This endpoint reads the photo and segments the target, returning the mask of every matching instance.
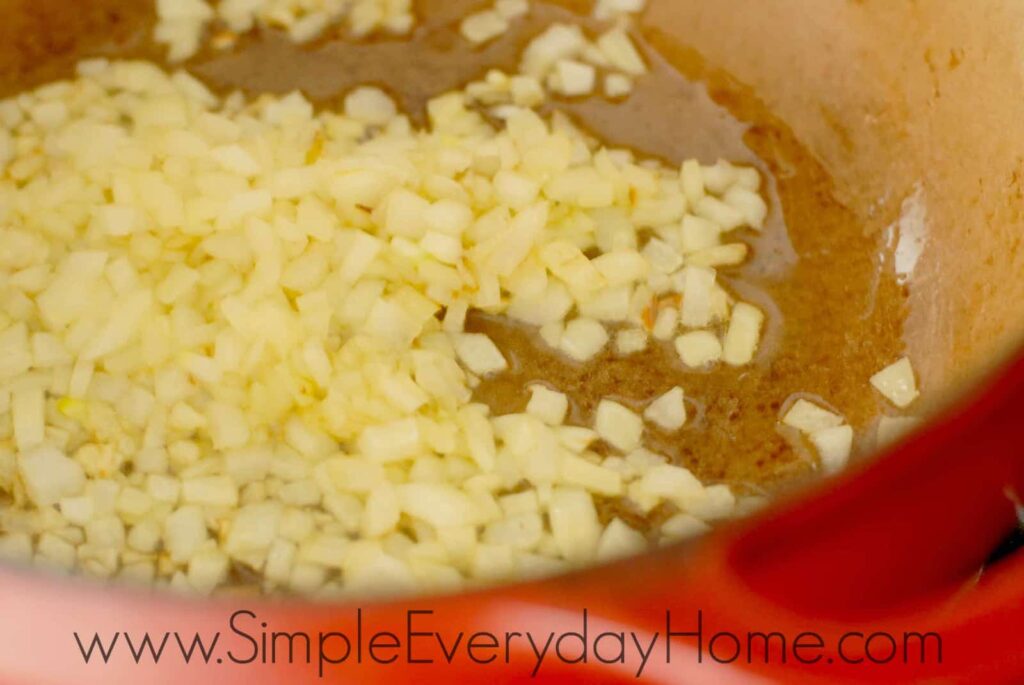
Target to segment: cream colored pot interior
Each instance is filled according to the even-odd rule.
[[[677,42],[697,50],[708,62],[750,87],[818,158],[834,180],[837,198],[862,218],[866,231],[898,225],[912,253],[915,241],[924,247],[909,279],[909,308],[905,331],[909,349],[926,387],[947,386],[1015,350],[1024,327],[1024,228],[1021,224],[1024,121],[1021,71],[1024,5],[996,0],[896,2],[881,0],[818,2],[814,0],[729,0],[654,0],[646,22],[653,41]]]

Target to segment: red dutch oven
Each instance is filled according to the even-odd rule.
[[[686,45],[754,91],[835,178],[837,196],[852,211],[878,221],[896,220],[902,200],[916,194],[928,208],[928,231],[923,254],[908,287],[907,345],[930,394],[946,399],[926,428],[902,444],[843,477],[781,502],[759,517],[724,528],[701,542],[549,580],[451,596],[341,604],[250,598],[188,599],[99,586],[12,568],[0,569],[0,680],[11,683],[220,682],[438,682],[483,681],[729,683],[937,682],[1024,683],[1024,556],[1011,554],[986,565],[994,549],[1018,526],[1018,493],[1024,493],[1024,304],[1024,97],[1024,6],[1011,0],[825,0],[654,0],[643,22],[653,43]],[[112,639],[139,641],[146,632],[157,648],[168,635],[159,665],[145,653],[137,661],[123,643],[104,658]],[[184,659],[196,633],[205,641]]]

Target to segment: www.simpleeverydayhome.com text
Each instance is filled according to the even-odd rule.
[[[298,664],[315,665],[320,676],[349,664],[451,664],[461,660],[482,666],[527,662],[534,677],[548,664],[634,664],[637,678],[656,661],[668,664],[683,657],[701,663],[735,664],[838,663],[849,664],[942,664],[942,637],[934,632],[906,631],[901,634],[848,632],[839,637],[832,651],[822,634],[810,630],[791,635],[769,630],[740,634],[706,631],[703,611],[683,617],[666,610],[663,630],[652,632],[595,630],[587,609],[580,612],[579,629],[556,632],[469,630],[440,625],[432,610],[407,610],[404,631],[366,629],[363,609],[355,610],[355,629],[348,632],[313,632],[277,630],[251,610],[239,609],[226,618],[227,631],[197,632],[152,632],[74,633],[74,641],[84,663],[101,667],[115,659],[129,658],[137,664],[160,664],[174,660],[184,664],[215,665]]]

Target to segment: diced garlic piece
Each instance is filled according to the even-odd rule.
[[[853,428],[847,425],[842,425],[818,430],[810,434],[809,439],[816,448],[824,471],[826,475],[833,475],[845,468],[851,453],[854,434]]]
[[[483,334],[458,334],[451,337],[456,352],[461,362],[471,371],[480,376],[485,376],[503,371],[508,368],[508,363],[500,351],[490,338]]]
[[[460,32],[463,37],[474,44],[479,45],[494,39],[503,34],[509,29],[508,18],[495,10],[491,9],[478,12],[465,17],[460,24]]]
[[[601,352],[608,342],[609,338],[608,332],[601,323],[592,319],[580,317],[573,320],[567,324],[559,342],[559,350],[577,362],[586,362]]]
[[[614,518],[606,527],[599,541],[597,551],[597,560],[605,562],[633,556],[640,554],[647,549],[647,541],[643,534],[628,525],[618,518]]]
[[[595,505],[590,494],[581,489],[560,487],[553,489],[548,507],[548,515],[554,541],[561,555],[571,563],[578,564],[589,562],[595,557],[602,530]]]
[[[687,417],[684,392],[681,387],[676,386],[653,401],[644,412],[644,418],[664,430],[670,432],[677,431],[685,425]]]
[[[723,352],[721,343],[717,337],[709,331],[694,331],[682,335],[675,339],[675,347],[683,363],[690,368],[701,368],[719,362]]]
[[[640,447],[644,427],[642,418],[626,407],[616,402],[609,400],[602,400],[598,406],[595,418],[595,430],[602,439],[613,447],[623,452],[629,452]]]
[[[596,80],[596,71],[593,66],[569,59],[562,59],[556,65],[556,70],[558,90],[561,94],[571,97],[587,95],[594,91]]]
[[[897,407],[906,408],[915,401],[920,394],[917,388],[915,375],[909,358],[904,357],[871,377],[871,384],[884,396]]]
[[[648,338],[647,333],[641,329],[624,329],[617,332],[615,339],[616,353],[621,356],[627,356],[641,352],[647,348]]]
[[[838,415],[804,399],[798,399],[782,419],[782,423],[809,435],[824,429],[836,427],[843,424],[843,418]]]
[[[568,398],[565,394],[554,391],[540,384],[535,384],[530,386],[531,397],[526,408],[526,413],[536,417],[548,425],[555,426],[561,425],[565,420],[569,406]]]
[[[751,363],[759,344],[761,328],[764,321],[764,315],[762,311],[752,305],[740,302],[733,309],[728,330],[724,339],[722,360],[728,364],[736,366],[741,366]]]

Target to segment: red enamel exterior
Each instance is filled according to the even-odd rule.
[[[193,600],[151,595],[10,569],[0,571],[0,682],[16,684],[63,683],[237,683],[316,682],[319,676],[314,642],[313,664],[231,664],[227,652],[247,659],[253,646],[228,630],[230,614],[247,609],[258,617],[239,616],[249,634],[258,635],[258,621],[278,631],[343,632],[357,644],[357,608],[361,609],[363,636],[386,629],[406,638],[410,610],[434,611],[412,616],[413,631],[440,631],[451,644],[460,631],[534,632],[540,640],[551,632],[580,631],[585,608],[590,639],[602,631],[634,631],[645,639],[660,634],[640,680],[669,683],[812,683],[887,682],[1024,683],[1024,557],[1011,557],[979,576],[978,570],[992,547],[1015,526],[1014,492],[1024,492],[1024,460],[1021,425],[1024,416],[1024,357],[943,420],[864,469],[811,494],[718,533],[696,547],[671,548],[644,557],[548,581],[455,596],[388,603],[325,604],[243,599]],[[508,665],[501,651],[495,663],[476,664],[461,650],[448,665],[435,639],[416,637],[412,657],[435,660],[434,664],[409,664],[405,649],[376,651],[377,656],[397,655],[396,663],[380,665],[354,647],[345,663],[325,668],[325,682],[504,682],[530,679],[537,659],[527,642],[515,638]],[[83,662],[73,632],[148,631],[156,637],[173,630],[186,633],[223,631],[218,653],[225,662],[183,664],[179,654],[136,665],[124,649],[108,664]],[[709,639],[724,631],[744,639],[750,631],[780,632],[791,641],[806,630],[819,634],[825,646],[803,654],[805,662],[773,652],[767,666],[762,643],[730,664],[716,663],[711,656],[729,660],[731,648],[709,653]],[[905,632],[941,634],[943,658],[913,659],[882,664],[846,662],[863,656],[863,640],[854,635],[837,648],[842,635],[884,633],[902,641]],[[586,664],[569,665],[549,656],[534,676],[538,682],[634,682],[641,658],[629,650],[626,662],[602,666],[591,651]],[[673,638],[670,664],[665,653],[666,611],[671,611],[673,632],[694,632],[700,611],[703,643],[691,636]],[[339,658],[344,651],[340,638],[326,638],[330,657]],[[874,640],[874,658],[887,657],[888,637]],[[565,642],[565,658],[579,654],[579,642]]]

